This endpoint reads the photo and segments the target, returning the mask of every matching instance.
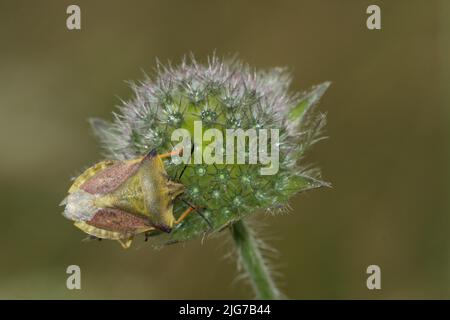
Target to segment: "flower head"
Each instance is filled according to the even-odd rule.
[[[106,157],[121,160],[136,158],[156,148],[160,154],[172,150],[176,142],[172,141],[172,133],[179,128],[195,136],[196,123],[201,123],[201,135],[211,129],[226,136],[227,130],[255,130],[257,147],[252,144],[249,135],[243,139],[244,148],[239,149],[236,143],[230,150],[214,148],[213,157],[222,155],[224,160],[231,151],[242,150],[244,163],[229,162],[176,164],[168,161],[166,167],[169,176],[183,184],[186,190],[182,197],[174,201],[174,214],[179,216],[191,203],[199,210],[198,215],[192,214],[169,234],[157,237],[160,243],[178,242],[221,230],[232,223],[261,209],[278,210],[284,207],[291,196],[299,192],[328,185],[320,179],[319,171],[302,163],[304,155],[310,146],[320,139],[326,116],[313,109],[329,85],[328,81],[305,92],[293,94],[289,92],[291,77],[285,69],[277,68],[267,71],[256,71],[238,60],[222,60],[213,55],[206,64],[199,64],[193,57],[174,67],[158,64],[156,76],[132,85],[135,97],[121,105],[112,122],[92,118],[91,123],[104,148]],[[267,168],[267,162],[248,163],[249,157],[261,155],[261,142],[266,142],[269,147],[264,146],[267,152],[277,153],[278,167],[274,174],[261,174],[261,169]],[[194,141],[194,147],[206,153],[208,143],[199,144]],[[268,130],[276,130],[277,135],[266,134]]]

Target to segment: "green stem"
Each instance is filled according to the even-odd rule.
[[[231,230],[232,236],[240,258],[240,262],[248,275],[253,288],[256,294],[256,298],[268,300],[281,299],[280,294],[273,281],[256,240],[254,237],[252,232],[243,220],[240,220],[232,225]]]

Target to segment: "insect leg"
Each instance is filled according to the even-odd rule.
[[[82,240],[83,241],[93,241],[95,240],[100,241],[103,239],[92,235],[88,235],[87,237]]]
[[[181,199],[185,204],[189,205],[189,208],[182,214],[178,220],[186,214],[183,219],[186,218],[187,214],[185,213],[190,209],[192,210],[188,212],[188,214],[194,210],[205,220],[208,225],[210,229],[213,229],[213,226],[211,222],[205,216],[198,207],[196,207],[184,199],[181,198]]]
[[[195,208],[191,207],[189,207],[175,222],[175,224],[178,224],[184,220],[191,212],[195,210]]]
[[[122,240],[123,239],[118,239],[118,241],[124,249],[128,249],[131,245],[133,240],[133,237],[130,237],[130,238]]]

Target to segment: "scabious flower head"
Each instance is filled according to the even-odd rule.
[[[167,161],[166,168],[169,176],[176,180],[183,171],[180,181],[186,188],[183,198],[175,200],[174,209],[175,216],[180,215],[190,203],[201,209],[201,214],[192,214],[169,234],[158,236],[160,244],[183,241],[221,230],[236,221],[250,215],[259,209],[267,209],[275,212],[285,207],[289,198],[296,193],[328,185],[320,179],[319,171],[303,163],[304,156],[309,147],[321,138],[321,133],[325,123],[325,115],[314,111],[314,107],[329,86],[327,82],[301,93],[289,93],[291,78],[286,69],[278,68],[266,71],[256,71],[236,59],[224,60],[212,55],[206,64],[200,64],[192,57],[176,66],[158,64],[156,76],[131,85],[135,96],[121,105],[112,122],[95,119],[90,120],[96,134],[100,138],[107,158],[122,160],[136,158],[155,148],[161,153],[171,151],[175,143],[170,139],[174,130],[184,128],[194,135],[194,121],[201,121],[204,130],[217,128],[225,137],[227,129],[254,130],[258,133],[262,129],[278,129],[279,138],[276,146],[279,151],[279,168],[274,175],[262,175],[260,169],[266,166],[261,163],[249,164],[226,163],[222,164],[177,164]],[[246,150],[248,156],[250,145]]]

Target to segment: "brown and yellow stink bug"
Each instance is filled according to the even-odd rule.
[[[170,232],[174,226],[182,221],[195,208],[191,206],[176,220],[173,214],[173,203],[176,197],[184,192],[184,185],[171,180],[167,174],[162,159],[182,153],[179,151],[158,155],[155,149],[144,156],[136,159],[121,161],[115,161],[109,160],[100,162],[89,168],[76,179],[68,191],[69,195],[61,203],[66,206],[63,215],[69,219],[75,221],[74,225],[86,233],[96,238],[118,240],[124,248],[129,248],[135,235],[155,230]]]

